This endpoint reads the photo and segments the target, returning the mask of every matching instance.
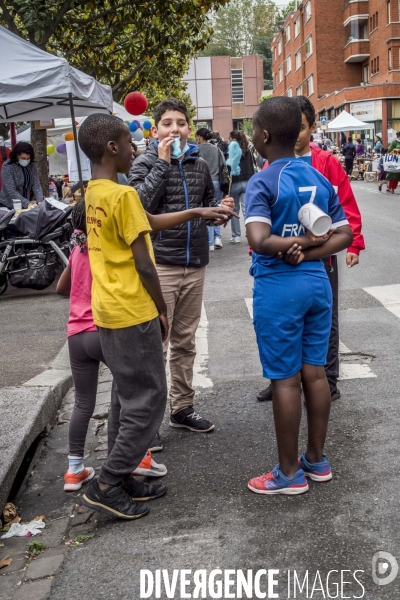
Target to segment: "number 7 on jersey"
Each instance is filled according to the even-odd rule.
[[[308,186],[306,187],[299,187],[299,192],[310,192],[311,194],[309,201],[309,203],[313,203],[316,195],[317,190],[317,186]]]

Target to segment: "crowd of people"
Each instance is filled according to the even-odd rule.
[[[136,519],[148,513],[147,501],[166,494],[165,483],[140,483],[135,475],[165,476],[167,468],[155,462],[150,450],[163,448],[158,432],[169,396],[169,426],[209,434],[216,425],[196,411],[193,375],[196,330],[200,320],[208,253],[222,243],[219,227],[231,219],[233,244],[242,237],[238,213],[243,212],[248,240],[253,252],[251,274],[254,278],[254,324],[264,376],[272,382],[258,400],[273,400],[279,464],[265,475],[249,480],[249,490],[264,494],[296,494],[308,491],[307,477],[319,482],[332,479],[331,467],[323,452],[331,402],[338,398],[338,296],[336,252],[347,248],[346,262],[349,268],[358,263],[358,253],[364,248],[360,214],[346,174],[332,153],[309,146],[315,123],[315,110],[306,97],[264,100],[254,115],[253,146],[264,164],[260,172],[248,139],[240,132],[232,131],[227,149],[207,128],[196,131],[196,144],[190,143],[191,127],[186,105],[173,97],[160,103],[154,113],[153,141],[142,155],[133,157],[130,131],[118,117],[96,114],[89,116],[80,127],[79,144],[94,166],[85,201],[78,202],[73,213],[75,231],[69,269],[65,270],[58,284],[58,292],[71,298],[68,337],[76,399],[69,430],[69,467],[64,479],[65,491],[72,491],[91,481],[81,501],[90,508],[127,519]],[[108,428],[108,456],[97,479],[83,461],[85,437],[95,403],[99,363],[107,364],[113,377]],[[298,222],[299,208],[310,200],[332,218],[332,228],[325,236],[315,236]],[[300,385],[305,393],[310,437],[307,449],[298,459],[298,437],[301,412]],[[165,372],[168,348],[171,379],[168,391]],[[128,184],[118,184],[118,174],[127,175]]]

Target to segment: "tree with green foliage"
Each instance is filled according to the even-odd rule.
[[[223,55],[231,57],[254,54],[259,54],[262,58],[264,66],[264,85],[270,87],[272,83],[272,76],[271,72],[272,58],[270,45],[274,32],[276,19],[278,12],[274,0],[232,0],[227,6],[218,11],[213,18],[213,24],[214,32],[208,45],[201,52],[201,56],[210,56]]]

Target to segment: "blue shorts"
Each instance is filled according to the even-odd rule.
[[[332,320],[332,291],[328,277],[324,274],[312,275],[303,271],[295,272],[281,272],[255,278],[253,301],[254,324],[264,377],[274,380],[286,379],[293,376],[301,370],[303,363],[319,366],[325,366]]]

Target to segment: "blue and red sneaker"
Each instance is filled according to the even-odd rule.
[[[248,482],[249,489],[254,492],[260,494],[274,494],[295,495],[307,492],[309,488],[305,475],[302,469],[298,470],[295,475],[291,478],[286,477],[280,470],[280,466],[278,463],[271,472],[256,478],[252,479]]]
[[[305,453],[303,453],[299,460],[299,465],[304,472],[305,476],[317,482],[324,482],[328,481],[332,479],[332,473],[330,463],[326,460],[326,456],[324,453],[322,456],[324,461],[316,463],[310,463],[306,458]]]

